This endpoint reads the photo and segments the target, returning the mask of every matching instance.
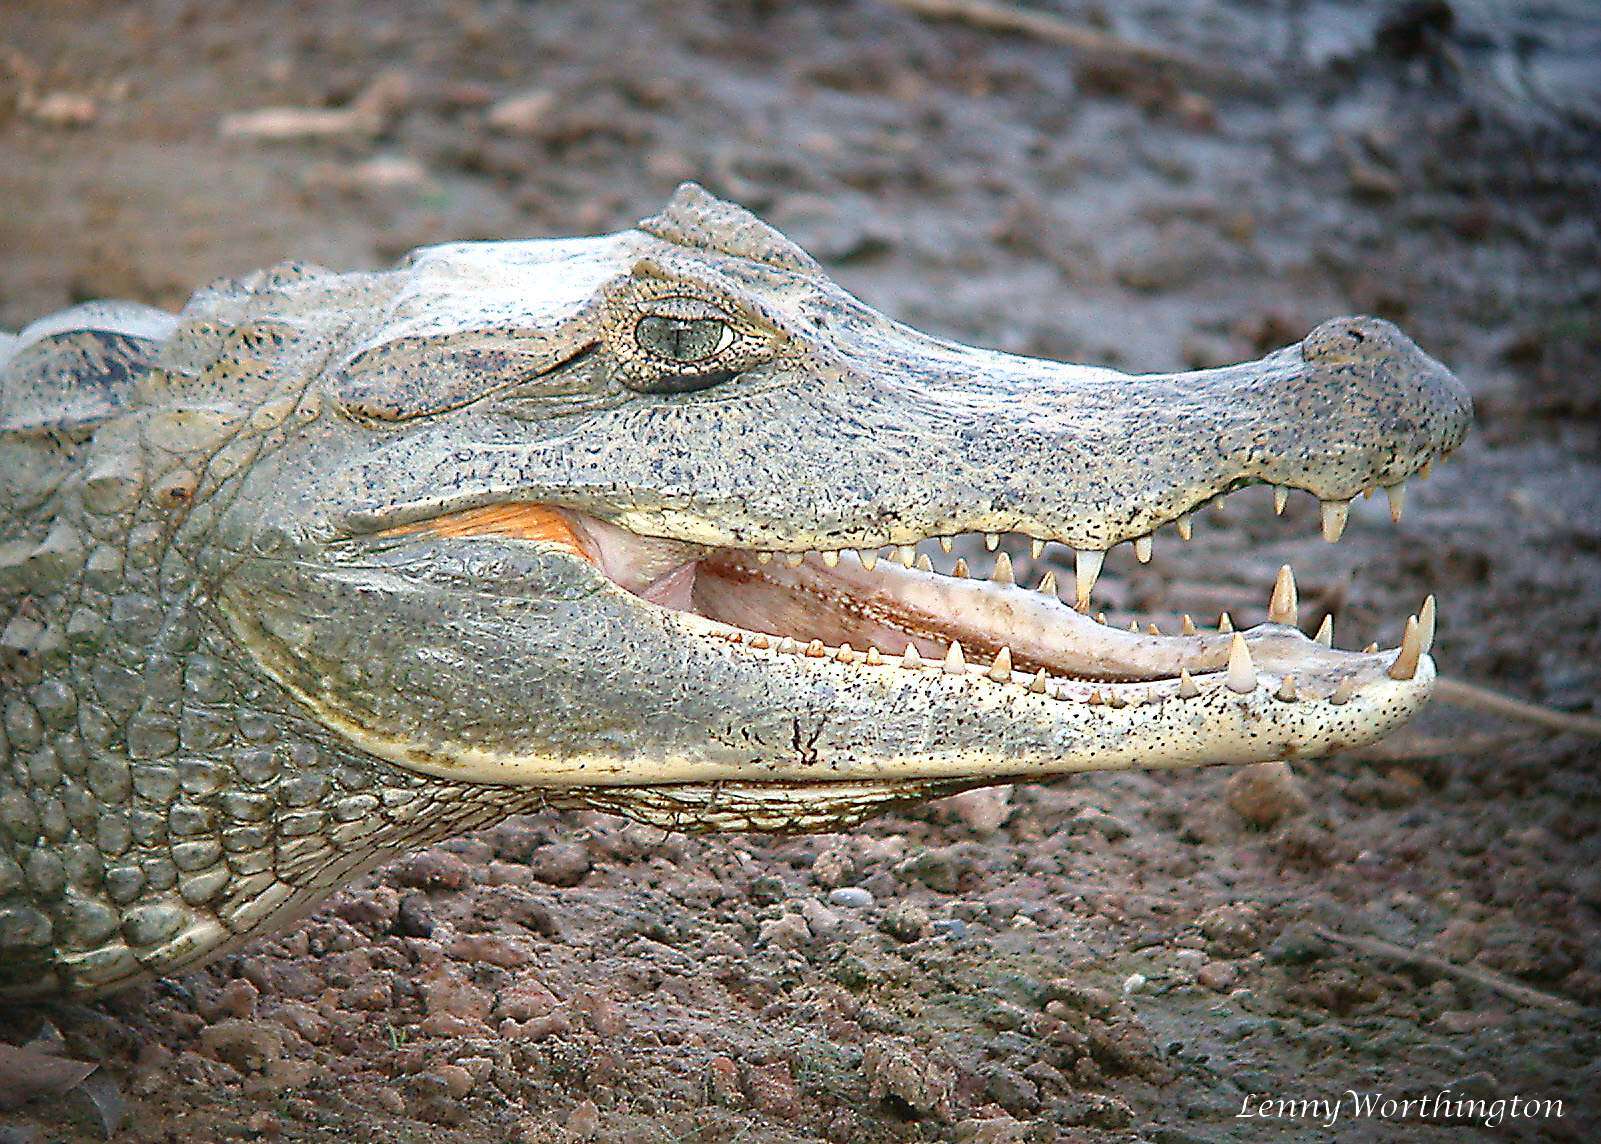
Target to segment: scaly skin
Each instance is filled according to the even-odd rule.
[[[686,186],[662,215],[612,237],[430,247],[390,273],[343,275],[291,264],[199,292],[178,316],[127,304],[82,305],[0,342],[0,683],[0,996],[93,995],[191,966],[294,919],[337,887],[402,850],[541,806],[593,806],[684,829],[819,829],[851,823],[888,804],[987,783],[1080,771],[1311,756],[1380,737],[1427,700],[1429,610],[1406,648],[1366,656],[1333,651],[1294,632],[1291,593],[1281,587],[1274,622],[1244,635],[1161,637],[1108,632],[1048,596],[832,556],[965,532],[1029,534],[1097,554],[1253,481],[1306,489],[1336,507],[1373,485],[1395,486],[1466,433],[1468,400],[1452,377],[1385,322],[1342,318],[1261,361],[1202,373],[1140,378],[943,343],[891,322],[837,288],[806,255],[747,213]],[[933,659],[899,660],[908,639]]]

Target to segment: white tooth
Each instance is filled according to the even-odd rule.
[[[919,554],[914,563],[914,567],[918,570],[924,572],[932,572],[934,569],[930,557],[926,554]]]
[[[1336,705],[1344,704],[1353,696],[1356,690],[1356,685],[1352,677],[1346,677],[1340,681],[1335,690],[1330,697],[1330,703]]]
[[[1012,671],[1012,656],[1008,646],[1003,646],[998,652],[987,673],[989,678],[998,682],[1010,682]]]
[[[748,646],[754,649],[763,650],[769,648],[770,642],[765,634],[758,633],[751,638]]]
[[[755,554],[759,564],[765,565],[771,562],[773,558],[773,553],[769,551],[762,551]]]
[[[1182,669],[1177,693],[1180,698],[1193,698],[1201,693],[1187,669]]]
[[[866,653],[865,663],[869,666],[880,666],[883,662],[883,658],[876,646],[871,645]]]
[[[1188,541],[1191,539],[1193,530],[1192,523],[1192,518],[1190,514],[1186,513],[1178,517],[1175,523],[1177,530],[1181,540]]]
[[[1016,583],[1011,560],[1007,553],[1002,552],[997,555],[991,579],[995,582],[1004,585],[1011,585]]]
[[[825,566],[832,568],[837,567],[840,558],[838,551],[824,551],[822,554],[822,559]]]
[[[1243,635],[1236,632],[1230,647],[1226,682],[1229,689],[1242,694],[1250,694],[1256,690],[1256,676],[1250,652]]]
[[[988,551],[993,552],[997,549],[1001,538],[999,534],[991,533],[984,533],[984,545]]]
[[[806,646],[805,653],[807,657],[816,658],[820,658],[825,656],[827,652],[826,647],[820,639],[814,639]]]
[[[1410,680],[1415,676],[1422,653],[1420,627],[1416,616],[1410,616],[1407,621],[1401,647],[1394,661],[1388,671],[1390,677],[1399,681]]]
[[[1044,694],[1047,689],[1047,676],[1044,669],[1040,669],[1032,679],[1029,686],[1029,691],[1036,694]]]
[[[1098,612],[1095,616],[1095,621],[1102,626],[1108,625],[1108,620],[1106,614],[1103,612]]]
[[[922,660],[914,644],[908,642],[901,661],[901,666],[905,668],[910,668],[914,669],[920,667]]]
[[[1226,634],[1234,631],[1234,627],[1230,615],[1225,611],[1220,614],[1217,629],[1219,633]]]
[[[798,644],[791,637],[785,636],[779,642],[776,649],[778,653],[791,654],[798,650]]]
[[[1332,543],[1339,540],[1346,526],[1350,501],[1320,501],[1322,535],[1326,541]]]
[[[943,661],[943,671],[948,674],[966,674],[965,662],[959,641],[953,641]]]
[[[1285,509],[1290,489],[1283,486],[1273,486],[1273,504],[1275,515],[1282,515]]]
[[[1285,563],[1278,572],[1269,602],[1268,618],[1271,622],[1294,627],[1298,621],[1298,594],[1291,566]]]
[[[1075,570],[1076,584],[1075,607],[1082,612],[1087,611],[1090,601],[1091,593],[1104,563],[1104,552],[1095,550],[1075,550]]]
[[[1136,538],[1133,542],[1134,553],[1138,562],[1143,563],[1149,563],[1153,554],[1153,536],[1149,534]]]
[[[1371,642],[1363,649],[1365,654],[1372,654],[1378,652],[1380,649],[1377,642]]]
[[[1031,557],[1037,560],[1042,556],[1046,545],[1046,541],[1036,538],[1031,538]]]
[[[1429,654],[1432,648],[1436,630],[1436,604],[1435,597],[1431,594],[1425,600],[1418,614],[1419,622],[1422,654]]]
[[[943,552],[948,555],[953,551],[953,538],[949,536],[943,536],[938,538],[938,542]]]
[[[969,570],[966,562],[964,558],[958,558],[953,568],[952,576],[956,578],[967,578],[969,575]]]
[[[896,549],[896,558],[903,567],[910,567],[914,564],[916,556],[916,550],[915,545],[899,545]]]
[[[1116,691],[1109,689],[1107,693],[1106,704],[1115,709],[1120,709],[1127,706],[1127,701]]]
[[[1127,630],[1131,633],[1138,634],[1140,630],[1137,619],[1130,618]]]
[[[1332,649],[1333,631],[1333,624],[1332,613],[1326,613],[1314,636],[1314,641]]]
[[[855,653],[848,643],[842,643],[836,652],[834,658],[838,661],[844,663],[849,663],[853,661]]]
[[[1160,636],[1161,632],[1158,625],[1154,622],[1150,622],[1147,626],[1147,634],[1154,636]]]
[[[1281,684],[1274,697],[1282,701],[1294,701],[1297,697],[1293,675],[1287,675],[1282,678]]]
[[[1396,484],[1389,486],[1385,489],[1389,503],[1391,521],[1398,524],[1403,518],[1405,501],[1406,484],[1404,480]]]
[[[785,564],[790,567],[797,567],[804,561],[805,553],[785,553],[784,558]]]
[[[1193,636],[1197,634],[1197,629],[1190,614],[1184,614],[1181,619],[1181,635],[1188,636]]]
[[[1037,590],[1041,593],[1052,597],[1056,596],[1058,590],[1057,579],[1054,570],[1047,570],[1041,580]]]
[[[862,549],[857,552],[858,557],[866,570],[871,571],[875,568],[879,559],[879,555],[877,549]]]

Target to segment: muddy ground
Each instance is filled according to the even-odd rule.
[[[1337,5],[1219,0],[1045,7],[1209,62],[1173,70],[913,15],[885,3],[103,3],[11,0],[0,19],[0,328],[106,294],[177,307],[196,284],[295,256],[342,268],[377,266],[433,240],[596,233],[652,213],[684,177],[754,207],[815,252],[847,286],[897,318],[972,342],[1130,369],[1171,369],[1252,357],[1341,312],[1386,315],[1460,372],[1478,401],[1477,435],[1411,498],[1402,525],[1360,501],[1344,542],[1324,546],[1307,496],[1275,519],[1266,495],[1241,494],[1202,516],[1188,545],[1165,533],[1149,567],[1115,551],[1099,596],[1115,621],[1192,614],[1261,621],[1274,568],[1293,560],[1311,619],[1332,608],[1341,645],[1392,642],[1427,590],[1441,594],[1441,669],[1560,709],[1596,714],[1601,657],[1601,197],[1597,26],[1575,5]],[[1128,774],[970,794],[830,837],[681,837],[590,814],[529,817],[404,860],[353,887],[300,926],[197,973],[86,1007],[0,1010],[0,1040],[64,1037],[60,1051],[100,1067],[68,1096],[0,1114],[0,1141],[97,1140],[164,1140],[699,1141],[1456,1139],[1487,1134],[1594,1140],[1601,1122],[1601,827],[1596,744],[1438,705],[1380,749],[1271,773]],[[1243,1101],[1366,1093],[1416,1097],[1448,1088],[1459,1098],[1562,1100],[1561,1118],[1458,1122],[1239,1118]],[[269,139],[245,113],[271,107],[335,109],[320,138]],[[1449,964],[1413,965],[1354,949],[1321,931],[1392,943]],[[1481,969],[1539,992],[1513,997],[1470,979]]]

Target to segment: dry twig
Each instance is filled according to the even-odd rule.
[[[1522,984],[1494,971],[1468,965],[1461,965],[1436,956],[1378,939],[1348,935],[1317,927],[1314,931],[1317,936],[1365,955],[1426,969],[1475,984],[1529,1006],[1547,1009],[1565,1016],[1576,1017],[1585,1014],[1584,1007],[1573,1001]]]
[[[987,30],[1022,34],[1071,48],[1086,55],[1121,60],[1184,73],[1187,77],[1206,81],[1213,86],[1241,89],[1262,86],[1258,77],[1165,47],[1133,41],[1046,13],[992,0],[888,0],[892,4],[928,18],[959,21]]]

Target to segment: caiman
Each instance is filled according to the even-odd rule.
[[[686,184],[661,214],[609,237],[433,245],[384,273],[338,273],[295,262],[203,288],[177,315],[133,303],[88,302],[0,338],[0,996],[95,995],[188,968],[278,928],[396,853],[541,807],[595,807],[673,829],[839,829],[887,806],[982,785],[1082,772],[1308,758],[1375,741],[1419,710],[1431,692],[1432,598],[1392,650],[1344,651],[1298,630],[1293,578],[1280,574],[1267,623],[1248,630],[1146,634],[1107,627],[1087,613],[1104,552],[1127,540],[1147,560],[1153,534],[1225,493],[1256,482],[1315,495],[1333,540],[1354,497],[1384,487],[1398,510],[1404,482],[1464,439],[1471,403],[1454,376],[1384,320],[1341,317],[1256,362],[1194,372],[1142,376],[973,348],[898,325],[844,291],[802,250],[748,212]],[[1015,584],[1006,533],[1075,550],[1073,586]],[[937,572],[927,556],[966,533],[996,555],[990,577]]]

